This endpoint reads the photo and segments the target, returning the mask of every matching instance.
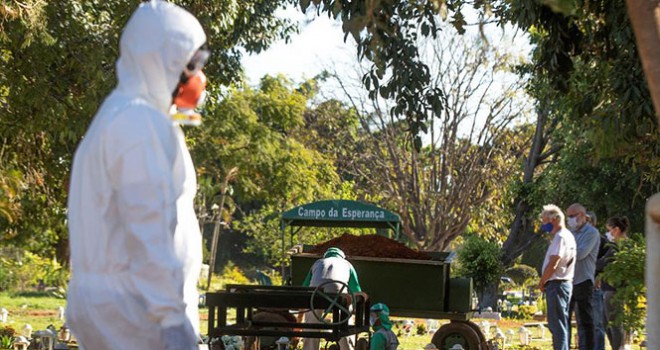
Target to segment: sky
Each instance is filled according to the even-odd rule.
[[[267,50],[255,55],[245,55],[242,61],[249,84],[255,87],[265,74],[273,75],[282,74],[298,83],[314,77],[324,70],[335,71],[350,92],[350,96],[358,96],[367,94],[359,82],[360,74],[356,73],[359,65],[356,58],[356,44],[350,35],[345,42],[340,22],[330,19],[325,15],[307,18],[297,7],[279,11],[281,16],[285,16],[300,23],[300,32],[292,37],[289,43],[278,41]],[[493,24],[486,24],[483,33],[493,45],[502,50],[529,58],[531,48],[529,42],[522,32],[509,27],[505,31]],[[341,91],[339,84],[332,80],[321,85],[320,98],[337,98],[346,101],[346,94]],[[479,35],[478,26],[467,26],[466,37]],[[476,14],[466,13],[467,23],[477,23]],[[515,74],[505,74],[501,85],[506,85],[507,79],[519,79]],[[520,100],[524,103],[528,102],[524,95]],[[427,134],[424,143],[430,142]],[[444,32],[454,31],[451,27]]]
[[[242,63],[245,68],[245,72],[251,85],[256,85],[263,76],[267,74],[271,75],[284,74],[295,82],[300,82],[306,79],[312,78],[318,74],[325,68],[333,65],[342,66],[348,66],[355,62],[355,45],[352,38],[347,38],[347,44],[343,40],[343,33],[341,29],[341,23],[330,19],[325,15],[315,18],[311,21],[307,21],[304,14],[298,9],[291,8],[281,11],[281,15],[300,21],[300,33],[293,36],[291,41],[287,44],[282,40],[271,46],[268,50],[256,55],[248,55],[243,58]]]
[[[318,74],[325,68],[333,67],[342,72],[353,75],[356,62],[355,41],[349,36],[345,43],[340,21],[329,19],[325,14],[309,18],[298,9],[290,7],[284,10],[280,10],[278,15],[300,22],[300,33],[292,36],[291,41],[287,43],[281,40],[272,45],[269,49],[255,55],[245,55],[242,60],[248,80],[251,85],[257,85],[262,76],[267,74],[271,75],[284,74],[295,82],[301,82],[306,79],[312,78]],[[527,39],[519,35],[514,39],[514,47],[525,55],[530,49]],[[493,24],[484,31],[496,36],[502,31]],[[476,33],[476,26],[467,29],[467,33]],[[469,23],[472,16],[468,13],[466,16]],[[506,31],[512,33],[512,29]]]

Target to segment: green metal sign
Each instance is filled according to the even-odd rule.
[[[400,232],[400,217],[395,213],[371,204],[356,201],[346,200],[325,200],[302,205],[289,210],[282,214],[281,223],[281,234],[282,260],[285,260],[285,233],[287,225],[290,229],[290,241],[289,245],[293,247],[293,238],[302,227],[310,226],[315,227],[339,227],[372,228],[393,229],[395,238],[398,239]],[[282,264],[283,276],[285,275],[285,265]]]
[[[400,220],[399,216],[390,211],[371,204],[347,200],[328,200],[310,203],[296,207],[282,214],[282,222],[283,226],[309,226],[332,227],[386,228],[391,228],[397,231],[400,224]]]

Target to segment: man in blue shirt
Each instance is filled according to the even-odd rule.
[[[578,328],[579,344],[579,350],[591,350],[595,349],[594,342],[593,295],[595,274],[595,266],[600,243],[600,235],[598,231],[595,227],[588,223],[585,207],[578,203],[575,203],[568,207],[566,212],[568,217],[567,224],[568,227],[574,235],[577,247],[572,297],[570,302],[569,317],[575,309]]]

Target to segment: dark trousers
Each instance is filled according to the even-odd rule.
[[[617,314],[622,312],[623,310],[612,303],[612,298],[615,292],[613,291],[608,291],[604,293],[605,315],[608,322],[607,333],[610,344],[613,350],[619,350],[623,344],[625,335],[623,327],[615,321]]]
[[[579,340],[579,350],[592,350],[595,348],[594,343],[594,331],[593,308],[592,304],[593,298],[593,281],[588,280],[573,286],[573,290],[570,302],[569,315],[569,319],[575,309]],[[569,322],[569,334],[572,334],[572,326]],[[569,337],[569,348],[570,346],[571,337]]]

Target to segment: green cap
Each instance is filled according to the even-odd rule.
[[[338,257],[345,258],[345,256],[344,252],[340,249],[335,247],[332,247],[327,249],[323,256],[324,258],[333,257]]]

